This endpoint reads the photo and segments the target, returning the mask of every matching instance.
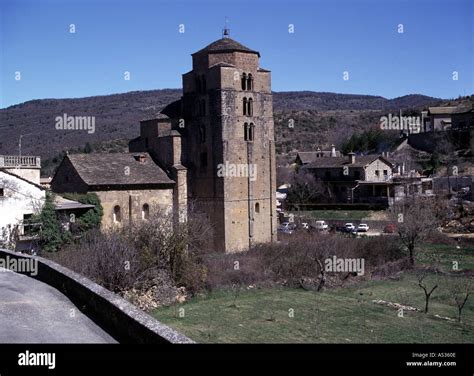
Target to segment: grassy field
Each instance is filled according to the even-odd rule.
[[[453,272],[453,265],[457,266],[458,270],[465,270],[469,269],[474,270],[474,247],[469,247],[463,246],[459,249],[452,245],[438,244],[425,244],[420,247],[422,250],[417,253],[416,257],[418,261],[423,264],[430,264],[434,258],[439,261],[442,270],[448,272]],[[453,264],[454,261],[458,264]]]
[[[463,323],[454,322],[436,318],[434,314],[455,318],[457,313],[456,307],[451,303],[449,294],[444,285],[444,280],[439,280],[440,286],[433,294],[430,304],[430,313],[426,315],[420,312],[404,312],[403,317],[399,317],[399,312],[395,309],[373,303],[372,300],[378,299],[410,305],[422,309],[424,305],[424,296],[422,290],[416,285],[416,277],[410,273],[404,273],[399,280],[373,281],[363,283],[355,287],[330,290],[318,293],[295,289],[277,288],[279,289],[245,290],[240,292],[221,290],[205,296],[195,298],[180,306],[156,309],[153,314],[157,319],[182,332],[198,342],[249,343],[474,343],[474,299],[470,299],[464,309]],[[429,282],[433,281],[435,276],[430,276]]]
[[[402,318],[396,309],[374,303],[373,300],[382,300],[424,309],[424,293],[417,283],[416,273],[406,270],[399,278],[380,281],[366,281],[350,287],[325,290],[319,293],[297,289],[282,288],[262,289],[219,290],[194,298],[182,305],[157,309],[152,314],[159,320],[182,332],[198,342],[249,343],[474,343],[474,295],[469,298],[463,311],[463,323],[438,318],[433,315],[455,319],[458,313],[449,291],[449,285],[453,280],[469,281],[469,277],[455,277],[430,273],[425,280],[428,286],[438,285],[431,298],[429,313],[405,311]],[[442,272],[453,272],[453,261],[458,261],[458,271],[474,269],[474,248],[464,246],[459,250],[455,246],[424,244],[416,255],[417,265],[430,265],[434,255],[439,259]]]
[[[424,293],[417,283],[416,275],[412,272],[404,272],[399,278],[380,281],[365,281],[355,286],[335,289],[328,289],[318,293],[299,289],[278,288],[266,289],[219,290],[196,297],[182,305],[157,309],[152,314],[159,320],[182,332],[198,342],[265,343],[474,343],[474,296],[469,299],[463,311],[463,323],[436,318],[435,315],[456,319],[457,309],[449,292],[449,285],[454,279],[468,281],[468,277],[455,277],[444,275],[431,274],[425,279],[429,286],[436,282],[439,286],[432,295],[429,313],[405,311],[402,318],[396,309],[374,303],[373,300],[383,300],[424,309]],[[474,268],[474,248],[457,250],[451,246],[439,245],[423,245],[424,251],[417,253],[418,265],[431,264],[433,254],[438,255],[443,271],[452,272],[452,260],[459,260],[459,270]]]

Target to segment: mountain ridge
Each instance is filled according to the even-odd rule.
[[[98,143],[121,139],[131,139],[139,136],[139,121],[156,116],[165,106],[181,97],[182,89],[160,89],[75,98],[53,99],[37,99],[0,109],[0,154],[18,154],[19,135],[22,135],[22,153],[48,158],[68,149],[82,147],[87,143]],[[440,103],[441,99],[416,94],[412,94],[392,99],[387,99],[380,96],[307,91],[289,91],[285,92],[273,92],[274,110],[276,115],[300,111],[349,113],[353,112],[396,111],[400,109],[415,108]],[[95,116],[95,133],[91,134],[77,130],[56,130],[55,125],[55,118],[65,114],[75,116]],[[344,121],[336,121],[334,128],[348,126]]]

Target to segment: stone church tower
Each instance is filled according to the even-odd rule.
[[[193,55],[193,70],[183,75],[183,95],[181,99],[166,106],[157,119],[143,120],[140,125],[140,136],[129,143],[130,152],[147,151],[155,162],[176,183],[173,196],[173,207],[180,208],[180,218],[186,215],[185,207],[193,206],[193,210],[207,217],[214,229],[213,239],[215,251],[232,252],[248,249],[253,244],[276,240],[277,219],[276,214],[276,180],[273,111],[270,72],[259,67],[259,53],[244,46],[225,35]]]
[[[224,32],[224,37],[193,54],[193,70],[183,75],[182,117],[184,122],[181,132],[183,136],[183,163],[188,169],[188,202],[195,202],[198,210],[206,213],[215,230],[214,238],[216,250],[232,252],[246,249],[253,244],[276,240],[276,181],[273,113],[270,71],[258,67],[260,54],[231,39]]]

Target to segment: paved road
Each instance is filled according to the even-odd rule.
[[[86,316],[79,311],[68,298],[57,290],[48,285],[27,276],[0,269],[0,343],[112,343],[117,342]]]

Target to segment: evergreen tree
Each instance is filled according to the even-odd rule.
[[[49,252],[56,252],[63,241],[63,238],[60,223],[58,219],[54,204],[54,195],[48,192],[46,195],[46,200],[44,205],[39,215],[38,219],[41,224],[40,241],[40,245],[42,250]]]

